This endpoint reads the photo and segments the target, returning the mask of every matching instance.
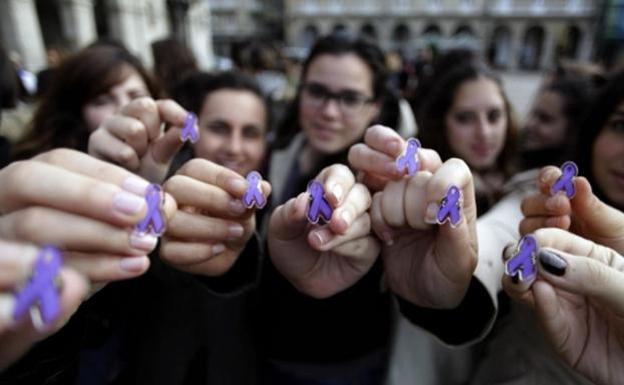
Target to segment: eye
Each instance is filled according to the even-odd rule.
[[[619,134],[624,134],[624,120],[622,119],[614,119],[608,123],[608,126],[610,130]]]
[[[501,119],[502,115],[502,111],[499,109],[495,109],[488,112],[488,116],[487,117],[489,122],[492,124],[496,123]]]
[[[244,126],[243,129],[243,137],[249,139],[258,139],[262,137],[262,131],[259,127],[251,125],[249,126]]]
[[[454,114],[454,120],[455,120],[460,124],[468,124],[472,122],[475,118],[475,115],[471,112],[465,111],[463,112],[458,112]]]
[[[230,133],[230,129],[229,125],[228,125],[223,122],[213,122],[207,125],[207,129],[212,133],[217,135],[228,136]]]
[[[340,95],[340,99],[343,104],[347,107],[356,107],[362,105],[364,102],[365,97],[359,94],[350,92],[345,92]]]
[[[150,96],[149,92],[146,90],[141,89],[139,90],[134,90],[129,92],[129,94],[128,94],[130,99],[134,99],[142,97]]]
[[[329,93],[329,91],[324,87],[318,84],[313,83],[306,85],[305,89],[309,96],[310,96],[316,99],[322,99],[326,98]]]
[[[96,106],[103,106],[105,105],[114,103],[113,99],[110,95],[106,94],[101,94],[93,99],[90,103]]]

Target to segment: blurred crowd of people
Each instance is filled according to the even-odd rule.
[[[200,70],[191,50],[173,37],[152,43],[154,68],[148,69],[118,41],[98,41],[74,53],[55,46],[48,51],[49,68],[34,75],[22,68],[18,55],[0,51],[0,384],[279,384],[325,385],[421,383],[423,369],[436,383],[467,384],[621,383],[624,373],[624,213],[624,70],[587,63],[562,62],[544,75],[527,116],[517,117],[499,74],[490,68],[482,53],[464,49],[441,52],[430,46],[410,61],[400,52],[385,53],[367,38],[337,34],[320,37],[304,57],[283,51],[277,45],[257,40],[235,47],[230,71]],[[43,328],[32,316],[14,316],[17,293],[30,282],[41,246],[56,245],[65,256],[58,291],[62,315]],[[149,183],[161,185],[164,195],[161,209],[168,227],[164,234],[137,234],[132,228],[151,210],[145,196]],[[537,240],[534,277],[505,274],[505,265],[523,236]],[[320,181],[333,214],[326,224],[308,223],[309,181]],[[461,189],[461,223],[451,225],[434,219],[450,185]],[[260,188],[270,203],[260,210],[247,208],[240,202],[254,169],[265,179]],[[559,166],[570,159],[578,165],[574,197],[550,193],[562,173]],[[407,176],[395,166],[410,138],[419,138],[418,173]],[[190,113],[196,114],[199,139],[191,144],[179,140]],[[428,364],[412,366],[396,377],[389,374],[411,358]],[[448,359],[459,350],[462,369],[449,370]],[[409,351],[419,345],[432,347],[413,356]],[[424,332],[415,336],[398,323]]]

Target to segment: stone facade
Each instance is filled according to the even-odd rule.
[[[541,69],[552,65],[556,55],[583,60],[590,60],[600,12],[600,1],[586,0],[388,0],[384,1],[366,0],[287,0],[284,20],[286,40],[289,45],[308,47],[317,35],[339,30],[370,35],[386,50],[400,50],[409,56],[430,43],[443,49],[452,46],[468,46],[481,51],[488,56],[496,67],[511,69]]]
[[[102,37],[120,40],[149,67],[152,63],[151,50],[150,46],[153,41],[173,35],[186,42],[193,50],[201,67],[208,69],[213,67],[212,39],[211,35],[209,2],[205,0],[0,0],[1,41],[6,50],[14,50],[22,56],[25,67],[34,72],[46,67],[45,47],[61,41],[68,45],[72,49],[78,49]]]

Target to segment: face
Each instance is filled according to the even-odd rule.
[[[452,151],[465,161],[472,169],[481,170],[493,167],[504,146],[507,128],[507,117],[504,100],[497,84],[493,81],[483,77],[477,79],[464,82],[457,91],[451,108],[445,117],[447,137]]]
[[[129,75],[121,82],[115,85],[104,93],[99,95],[87,102],[83,108],[83,117],[90,132],[93,132],[108,117],[118,112],[121,108],[132,100],[139,97],[150,96],[147,86],[138,72],[133,69],[127,68]]]
[[[592,172],[600,189],[603,191],[607,198],[620,208],[624,207],[624,102],[622,102],[610,117],[593,144],[592,155]]]
[[[247,175],[250,171],[259,169],[264,158],[266,146],[266,121],[267,117],[264,103],[257,95],[248,91],[222,89],[209,94],[205,99],[198,118],[198,122],[201,133],[199,141],[194,144],[195,155],[209,160],[233,170],[242,175]]]
[[[346,149],[362,136],[365,130],[379,112],[379,107],[373,100],[373,73],[366,63],[353,53],[342,55],[320,55],[310,63],[308,70],[303,83],[299,107],[300,124],[311,148],[323,154],[334,154]]]
[[[546,90],[539,93],[530,113],[524,133],[525,137],[524,147],[528,150],[536,150],[561,146],[566,138],[567,119],[564,114],[564,102],[561,96],[554,92]]]

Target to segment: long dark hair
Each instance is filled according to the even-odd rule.
[[[28,134],[16,144],[13,159],[25,159],[54,148],[65,147],[86,151],[90,133],[83,118],[82,111],[85,104],[124,80],[128,73],[125,68],[130,67],[139,73],[153,98],[160,97],[160,89],[138,59],[124,48],[110,44],[97,44],[82,50],[62,63],[55,74],[49,89],[42,99],[35,113]]]
[[[388,85],[388,73],[383,52],[379,47],[367,39],[362,37],[353,37],[343,34],[332,34],[318,39],[312,48],[307,58],[303,64],[301,75],[301,80],[305,79],[310,65],[316,58],[322,55],[336,55],[353,54],[360,58],[370,69],[373,76],[373,85],[372,83],[373,96],[376,101],[384,105],[389,96]],[[287,114],[277,130],[276,138],[273,147],[279,149],[288,146],[292,139],[301,129],[299,122],[299,104],[301,93],[299,89],[295,98],[287,110]]]
[[[506,137],[503,149],[496,162],[496,168],[503,173],[506,179],[512,176],[516,169],[516,154],[518,127],[510,102],[504,92],[500,78],[483,64],[473,62],[468,64],[459,66],[451,70],[446,76],[442,77],[435,90],[429,95],[429,99],[424,103],[418,115],[420,118],[418,122],[421,130],[421,140],[424,146],[431,148],[437,151],[442,159],[445,160],[456,155],[451,149],[446,127],[446,116],[452,105],[459,88],[466,82],[484,77],[496,83],[503,99],[507,118],[507,128]]]
[[[576,145],[577,150],[575,159],[578,166],[580,174],[588,178],[596,195],[606,202],[613,205],[604,194],[596,182],[592,170],[593,147],[597,138],[602,131],[609,118],[620,104],[624,101],[624,68],[611,75],[605,85],[597,94],[586,115],[581,128]]]
[[[197,61],[192,51],[185,45],[174,38],[167,38],[153,42],[151,46],[154,63],[154,70],[155,74],[160,81],[162,85],[171,96],[173,89],[179,80],[192,73],[198,71]]]

